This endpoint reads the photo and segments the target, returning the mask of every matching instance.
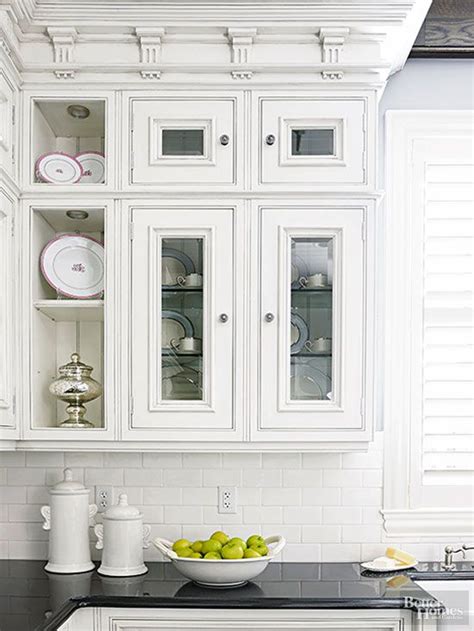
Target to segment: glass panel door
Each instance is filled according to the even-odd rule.
[[[162,305],[161,318],[161,398],[167,401],[203,400],[203,374],[205,367],[203,352],[206,332],[203,323],[203,296],[207,281],[204,274],[203,260],[204,242],[203,238],[163,238],[161,244],[161,301]]]
[[[333,242],[331,238],[306,237],[292,237],[291,242],[291,275],[290,282],[291,304],[290,331],[290,392],[291,400],[313,401],[331,399],[332,393],[333,281]]]

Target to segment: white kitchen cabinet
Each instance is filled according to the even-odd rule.
[[[237,440],[240,436],[235,425],[235,362],[238,339],[238,315],[236,309],[237,282],[235,233],[237,228],[236,206],[215,207],[184,203],[157,207],[132,207],[131,214],[133,232],[131,262],[132,270],[131,345],[132,387],[131,432],[135,437],[140,433],[157,440]]]
[[[15,324],[18,311],[15,288],[18,278],[17,273],[14,241],[12,237],[14,228],[15,210],[15,201],[13,197],[4,187],[0,186],[0,330],[0,439],[14,438],[15,422],[15,401],[16,397],[14,387],[16,378],[17,356],[17,328]]]
[[[371,298],[368,294],[366,269],[367,253],[366,224],[372,214],[368,206],[334,203],[266,205],[257,207],[259,255],[255,260],[257,268],[252,277],[260,279],[255,298],[259,306],[255,362],[258,366],[258,420],[252,426],[254,440],[309,441],[367,440],[367,411],[364,404],[364,393],[367,332],[365,314]]]
[[[180,192],[184,187],[198,187],[235,186],[237,182],[237,162],[241,157],[238,152],[240,128],[238,124],[237,97],[231,95],[219,96],[194,94],[183,96],[162,96],[152,99],[132,99],[131,104],[131,138],[130,157],[131,183],[135,185],[179,187]]]
[[[263,609],[210,609],[168,608],[110,608],[88,609],[76,611],[60,629],[65,631],[165,631],[189,629],[207,631],[211,628],[217,631],[225,631],[229,629],[252,631],[267,629],[278,629],[282,631],[292,631],[296,628],[311,631],[429,631],[435,631],[437,623],[418,620],[414,612],[398,610],[356,610],[326,609],[301,610]]]
[[[375,93],[353,96],[322,93],[317,95],[294,94],[285,96],[259,96],[258,101],[258,113],[255,117],[258,127],[253,136],[258,138],[259,176],[258,185],[264,188],[280,188],[317,190],[337,187],[341,190],[348,187],[357,188],[366,187],[373,182],[373,168],[370,158],[374,136],[368,123],[372,118],[372,110],[374,106]]]
[[[15,180],[17,157],[16,136],[17,100],[17,91],[13,83],[7,74],[5,69],[0,68],[0,166],[8,175],[13,180]]]

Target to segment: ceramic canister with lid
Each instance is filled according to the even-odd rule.
[[[44,570],[51,572],[68,574],[91,571],[95,567],[91,560],[89,541],[89,525],[97,510],[97,506],[89,503],[89,489],[79,482],[73,480],[71,469],[64,469],[64,480],[50,489],[50,505],[41,507],[41,513],[45,520],[42,529],[50,530],[49,543],[49,560]]]
[[[98,539],[96,549],[103,549],[102,561],[97,573],[108,576],[133,576],[147,573],[147,568],[143,560],[143,549],[149,548],[149,538],[151,529],[150,525],[143,525],[143,514],[136,508],[128,505],[127,494],[120,494],[118,504],[108,509],[103,515],[103,524],[97,524],[94,529]]]

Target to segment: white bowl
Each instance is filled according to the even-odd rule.
[[[165,557],[169,558],[178,571],[186,577],[201,585],[208,587],[221,588],[237,587],[258,576],[267,566],[270,561],[277,556],[286,544],[285,539],[281,536],[270,536],[264,540],[269,549],[268,556],[235,560],[220,559],[216,560],[179,557],[172,549],[172,542],[161,538],[154,539],[153,543]],[[272,549],[271,544],[277,544]]]

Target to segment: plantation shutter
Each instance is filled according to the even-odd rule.
[[[467,483],[474,470],[474,226],[473,164],[459,159],[463,143],[468,153],[472,152],[472,138],[458,139],[453,151],[447,149],[444,155],[435,155],[435,165],[430,161],[424,165],[423,279],[422,406],[423,413],[422,436],[423,483],[441,485]]]

